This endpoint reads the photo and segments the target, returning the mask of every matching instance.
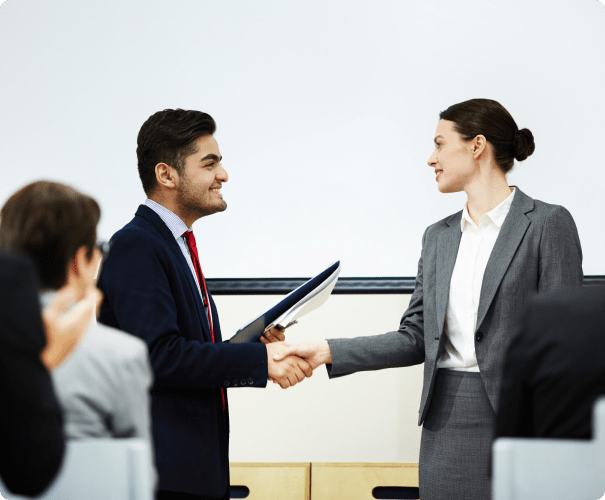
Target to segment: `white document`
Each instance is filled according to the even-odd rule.
[[[322,284],[311,292],[273,322],[266,327],[265,331],[273,327],[278,326],[286,328],[297,322],[299,318],[320,307],[328,300],[339,276],[341,268],[339,266],[329,278],[325,280]]]

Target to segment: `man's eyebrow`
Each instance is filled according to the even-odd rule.
[[[209,154],[202,158],[201,161],[210,160],[214,160],[220,162],[222,161],[222,156],[219,158],[217,155],[213,154]]]
[[[439,138],[444,139],[444,137],[440,135],[436,136],[434,139],[435,144]]]

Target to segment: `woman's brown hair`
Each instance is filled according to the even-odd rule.
[[[527,128],[519,129],[511,114],[498,102],[490,99],[472,99],[451,106],[440,113],[440,119],[454,122],[454,130],[459,133],[465,141],[469,141],[482,134],[492,146],[496,162],[505,173],[509,172],[514,167],[514,160],[523,161],[535,151],[535,145],[533,135]]]
[[[88,257],[91,258],[96,241],[96,227],[100,218],[100,208],[95,200],[66,185],[47,181],[38,181],[25,186],[10,197],[0,211],[0,248],[26,255],[34,262],[42,288],[57,289],[65,284],[67,277],[67,267],[80,247],[85,246],[88,250]]]

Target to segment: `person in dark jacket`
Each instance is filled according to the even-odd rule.
[[[495,433],[496,437],[523,437],[588,439],[592,438],[592,413],[594,403],[599,396],[605,396],[605,287],[586,287],[582,289],[554,291],[538,296],[531,301],[523,317],[521,328],[513,338],[505,358]]]
[[[58,366],[71,352],[83,334],[101,294],[93,293],[73,307],[74,292],[69,286],[63,289],[41,317],[37,294],[38,290],[34,270],[26,258],[0,250],[0,391],[2,406],[0,413],[0,479],[12,493],[33,496],[42,493],[52,482],[60,468],[65,450],[61,411],[52,384],[48,370]],[[71,306],[69,313],[64,313]]]

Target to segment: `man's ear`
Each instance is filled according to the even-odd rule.
[[[473,159],[478,159],[487,149],[487,141],[484,135],[477,135],[470,143],[471,152],[475,158]]]
[[[176,187],[178,180],[178,174],[176,170],[172,167],[164,163],[158,163],[155,168],[156,179],[158,186],[162,186],[169,189],[173,189]]]

